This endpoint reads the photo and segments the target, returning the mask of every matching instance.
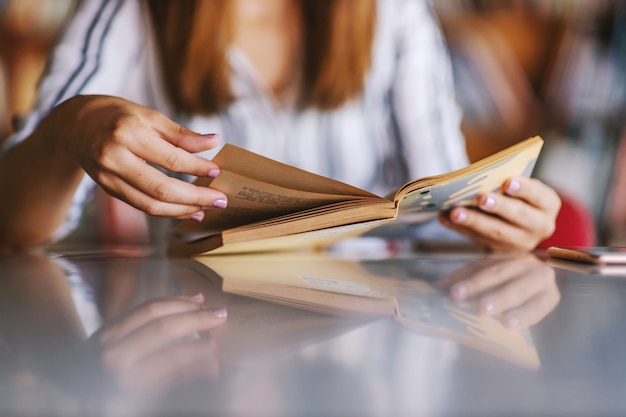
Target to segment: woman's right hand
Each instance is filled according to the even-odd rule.
[[[107,96],[76,96],[57,106],[42,124],[44,129],[54,133],[55,140],[61,140],[60,144],[76,161],[88,175],[110,194],[149,214],[181,219],[203,219],[203,208],[225,208],[228,199],[222,192],[206,187],[200,187],[169,176],[158,170],[155,166],[175,172],[199,176],[216,176],[220,169],[211,161],[192,154],[216,147],[220,138],[216,135],[201,135],[175,123],[159,112],[120,98]]]

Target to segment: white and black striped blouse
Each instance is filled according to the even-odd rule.
[[[467,165],[464,142],[460,129],[460,112],[454,97],[454,88],[449,56],[429,0],[378,0],[378,19],[373,54],[373,63],[362,95],[339,109],[327,112],[312,110],[298,111],[288,106],[279,106],[261,82],[244,54],[233,47],[229,56],[234,72],[231,83],[237,99],[224,113],[211,117],[200,116],[181,118],[171,109],[159,80],[159,68],[151,33],[154,29],[140,0],[85,0],[54,49],[39,87],[36,105],[26,117],[24,127],[4,143],[5,150],[25,138],[54,106],[77,94],[102,94],[119,96],[158,110],[191,129],[201,133],[218,132],[224,142],[230,142],[267,156],[325,176],[329,176],[382,195],[409,179],[444,172]],[[57,231],[57,239],[74,229],[95,185],[86,175],[77,191],[66,223]],[[211,156],[218,150],[211,150],[206,156]]]

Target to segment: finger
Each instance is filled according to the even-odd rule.
[[[522,306],[505,312],[502,316],[502,323],[506,326],[512,328],[523,328],[534,325],[544,318],[559,304],[561,296],[557,289],[556,291],[546,291],[538,294]]]
[[[451,296],[457,300],[461,300],[465,298],[465,289],[462,289],[455,297],[452,293],[452,288],[456,283],[461,282],[466,280],[469,275],[473,274],[474,270],[470,265],[456,270],[437,281],[437,285],[439,289],[444,290],[451,290]]]
[[[117,379],[121,389],[129,389],[135,391],[155,393],[163,390],[184,380],[200,378],[216,378],[219,374],[219,362],[215,340],[209,337],[199,339],[176,344],[167,349],[157,352],[140,361],[129,370],[118,375]]]
[[[556,217],[556,213],[552,213],[543,209],[539,209],[525,201],[519,198],[511,197],[500,194],[488,193],[478,197],[479,208],[485,212],[495,215],[509,224],[527,232],[529,241],[535,244],[540,240],[549,237],[554,232],[554,221]]]
[[[495,193],[488,193],[481,195],[477,198],[478,206],[484,212],[496,215],[507,222],[521,228],[531,230],[530,225],[534,225],[541,221],[542,212],[538,210],[524,201]]]
[[[221,140],[220,136],[216,133],[199,134],[190,130],[185,127],[176,124],[173,131],[165,132],[161,131],[161,137],[176,147],[184,150],[190,153],[197,153],[211,149],[216,148],[219,144]]]
[[[449,289],[455,284],[464,281],[473,276],[478,272],[490,266],[495,262],[501,262],[498,260],[490,258],[492,257],[488,257],[469,264],[452,272],[439,280],[437,284],[439,288],[444,290]],[[456,298],[460,300],[462,298]]]
[[[499,286],[508,281],[515,279],[529,269],[525,266],[526,262],[521,262],[517,260],[511,261],[501,261],[489,266],[485,266],[471,274],[466,274],[463,280],[452,285],[450,291],[452,298],[458,300],[462,300],[475,297]]]
[[[193,334],[211,329],[223,323],[226,319],[226,309],[215,310],[203,309],[185,313],[181,313],[158,318],[153,320],[129,334],[121,340],[103,351],[101,359],[106,368],[115,371],[122,371],[128,368],[143,358],[167,346]]]
[[[539,180],[534,178],[520,177],[515,177],[507,180],[503,185],[502,190],[506,194],[523,200],[529,204],[544,211],[554,214],[558,213],[561,203],[560,199],[556,191]]]
[[[136,135],[137,139],[128,145],[129,150],[139,158],[155,165],[166,169],[172,172],[183,173],[200,177],[206,177],[220,168],[215,163],[207,159],[194,154],[169,142],[167,138],[155,137],[153,133],[144,135]]]
[[[153,112],[150,118],[150,127],[159,134],[161,138],[173,145],[174,147],[181,148],[189,152],[195,153],[214,148],[219,145],[220,139],[219,135],[215,133],[200,134],[189,129],[175,122],[158,112]]]
[[[481,298],[478,303],[480,312],[491,315],[498,314],[525,304],[534,297],[543,292],[559,292],[555,280],[555,273],[553,269],[537,261],[521,263],[518,268],[512,270],[512,278],[489,294]]]
[[[497,253],[492,253],[487,256],[476,261],[470,263],[456,270],[439,280],[438,283],[441,289],[450,289],[454,284],[473,279],[475,276],[488,269],[493,270],[494,267],[501,265],[503,273],[508,274],[512,274],[508,270],[513,268],[518,269],[527,269],[529,264],[537,264],[538,260],[534,255],[526,253],[524,254],[516,254],[514,259],[511,259],[510,256]],[[470,293],[466,293],[464,298],[474,295],[478,291],[471,291]],[[462,298],[452,297],[460,300]],[[511,267],[506,265],[512,265]]]
[[[522,305],[538,293],[540,292],[543,286],[535,280],[529,279],[530,277],[521,277],[517,276],[507,281],[500,287],[492,287],[492,291],[487,294],[481,296],[478,302],[478,308],[480,313],[488,315],[496,315],[508,310]]]
[[[520,177],[508,179],[503,185],[503,191],[507,194],[488,193],[478,197],[479,208],[484,212],[498,217],[504,221],[502,225],[507,223],[517,229],[517,235],[508,235],[504,232],[515,230],[511,228],[499,230],[493,227],[483,228],[484,222],[477,222],[473,225],[465,220],[470,216],[474,219],[481,219],[475,213],[471,213],[468,208],[456,208],[450,211],[450,224],[463,224],[473,231],[463,232],[466,236],[478,237],[479,242],[486,244],[493,249],[514,249],[531,250],[542,240],[550,236],[554,230],[556,217],[561,204],[560,199],[555,191],[540,181],[532,178]],[[497,223],[491,223],[492,227]]]
[[[527,230],[512,225],[493,215],[465,207],[455,207],[450,212],[448,217],[439,217],[443,225],[462,234],[483,245],[488,247],[493,250],[514,250],[514,249],[527,251],[533,249],[536,245],[536,239],[531,236]]]
[[[122,338],[149,322],[157,318],[174,314],[201,310],[204,297],[202,293],[191,295],[178,295],[155,300],[142,304],[130,311],[110,325],[100,333],[98,339],[102,345],[106,345]]]
[[[107,169],[115,171],[123,171],[117,168],[126,166],[120,164],[118,158],[124,154],[119,150],[127,150],[141,160],[172,171],[198,176],[207,176],[218,168],[215,163],[205,158],[195,155],[189,150],[176,145],[183,145],[195,151],[199,151],[218,145],[219,137],[215,135],[204,137],[173,122],[160,113],[143,109],[139,115],[125,117],[117,124],[115,129],[103,138],[94,141],[94,148],[91,152],[96,152],[98,161]]]
[[[225,194],[209,187],[201,187],[166,175],[146,164],[142,164],[139,174],[124,174],[122,178],[109,172],[108,175],[100,174],[97,181],[108,193],[127,202],[134,207],[151,215],[155,215],[176,218],[188,218],[206,208],[214,208],[218,209],[227,207],[227,198]],[[139,181],[134,179],[139,177]]]
[[[98,160],[98,166],[85,166],[86,170],[90,176],[111,194],[122,199],[137,208],[153,215],[160,215],[179,218],[188,218],[190,214],[194,212],[198,213],[202,207],[209,207],[213,206],[222,208],[226,206],[227,200],[225,194],[207,187],[200,187],[168,176],[152,166],[126,148],[124,143],[127,136],[124,132],[118,132],[111,146],[107,146],[102,150]],[[168,206],[160,203],[169,203],[185,205],[193,207]],[[129,146],[133,146],[134,141],[130,141]],[[144,193],[136,195],[138,190]]]

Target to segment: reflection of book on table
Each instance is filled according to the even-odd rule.
[[[426,177],[408,182],[392,193],[389,198],[381,197],[343,183],[283,164],[231,145],[226,145],[213,159],[222,169],[217,178],[198,178],[196,184],[212,187],[228,195],[228,207],[223,210],[207,210],[201,223],[191,220],[182,221],[173,231],[170,241],[170,254],[188,254],[262,251],[291,248],[298,246],[323,246],[344,237],[357,235],[388,222],[421,222],[436,216],[439,212],[457,205],[474,205],[478,193],[498,190],[506,179],[512,176],[531,174],[543,143],[541,137],[533,137],[461,169],[437,176]]]
[[[276,355],[322,342],[351,331],[370,322],[368,317],[355,317],[348,320],[331,315],[318,313],[304,309],[296,309],[277,303],[268,303],[258,299],[227,294],[220,291],[222,280],[216,273],[191,258],[175,260],[177,266],[173,274],[188,294],[201,293],[205,294],[205,305],[215,308],[228,307],[228,322],[210,330],[210,335],[217,341],[220,366],[231,366],[240,367],[243,362],[261,357]]]
[[[539,359],[534,345],[527,332],[507,328],[496,318],[479,314],[472,304],[453,301],[446,292],[439,290],[428,281],[415,276],[414,264],[401,259],[360,261],[336,258],[324,252],[285,252],[268,254],[254,254],[234,256],[199,256],[194,259],[208,268],[221,279],[222,291],[299,308],[329,314],[353,317],[378,317],[391,316],[406,328],[418,334],[452,340],[456,342],[532,369],[539,368]]]

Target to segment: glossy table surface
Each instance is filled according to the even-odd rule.
[[[464,252],[407,252],[363,251],[332,253],[299,261],[297,256],[237,257],[198,260],[161,257],[139,249],[115,249],[6,256],[0,259],[0,416],[497,416],[626,416],[626,274],[604,274],[553,265],[540,254],[504,255]],[[367,284],[392,298],[405,321],[385,314],[350,314],[351,305],[342,300],[341,313],[327,314],[223,292],[219,283],[229,275],[274,273],[292,274],[302,281],[341,284],[359,282],[359,291]],[[158,314],[151,320],[138,321],[136,312],[160,301],[181,294],[203,293],[206,310],[228,309],[227,322],[209,331],[176,325],[176,317]],[[480,295],[461,302],[451,299],[451,285],[462,283],[470,289],[480,285]],[[486,315],[475,310],[482,305],[507,310],[508,315]],[[117,337],[105,344],[100,336],[105,331]]]

